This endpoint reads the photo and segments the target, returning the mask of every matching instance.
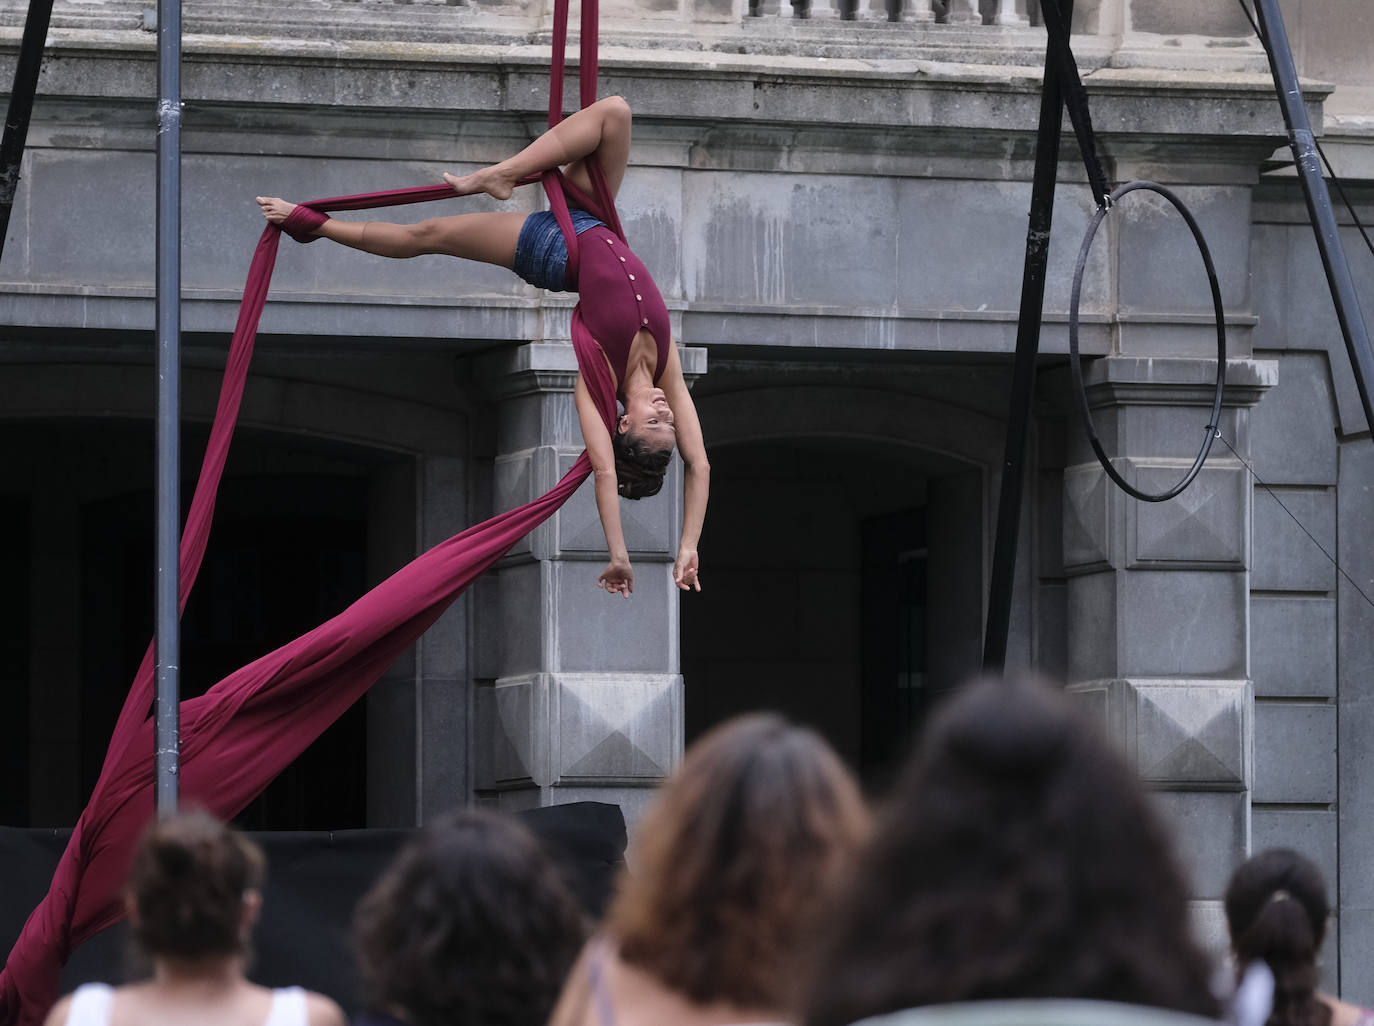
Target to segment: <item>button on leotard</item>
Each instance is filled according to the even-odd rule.
[[[584,232],[580,238],[591,244],[581,246],[578,288],[582,321],[608,356],[618,380],[623,380],[630,347],[637,332],[646,327],[654,337],[658,350],[657,371],[659,375],[666,366],[667,347],[671,336],[666,307],[648,271],[626,244],[607,227],[596,226]],[[594,243],[599,239],[605,243],[605,249]]]

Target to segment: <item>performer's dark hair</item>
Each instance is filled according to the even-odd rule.
[[[673,449],[653,449],[628,432],[612,434],[612,446],[615,459],[618,492],[623,498],[638,499],[655,495],[661,490]]]
[[[1219,1009],[1210,989],[1208,961],[1190,932],[1187,888],[1157,815],[1129,767],[1112,751],[1095,725],[1056,688],[1032,681],[993,681],[971,684],[939,711],[918,746],[848,887],[836,895],[829,929],[812,964],[802,967],[804,1026],[836,1026],[914,1006],[1012,998],[1084,998],[1156,1006],[1215,1017]]]
[[[1316,996],[1319,977],[1316,959],[1323,940],[1329,911],[1325,882],[1318,867],[1303,855],[1288,849],[1272,849],[1252,857],[1235,871],[1225,893],[1225,909],[1239,973],[1258,959],[1267,962],[1275,978],[1274,1004],[1266,1026],[1328,1026],[1332,1010]]]
[[[582,913],[558,871],[534,837],[514,819],[493,812],[468,811],[449,815],[422,830],[402,851],[359,903],[354,926],[365,993],[374,1010],[399,1009],[413,1026],[449,1026],[460,1022],[485,1026],[544,1026],[586,935]]]
[[[819,897],[836,884],[868,833],[869,817],[856,781],[820,736],[771,714],[754,714],[721,724],[693,744],[636,831],[635,873],[623,875],[605,926],[624,960],[696,1004],[724,1002],[752,1009],[783,1009],[793,990],[793,958],[801,942],[822,925],[816,917]]]
[[[242,953],[248,944],[243,925],[244,895],[261,887],[266,861],[257,845],[204,812],[189,812],[149,825],[133,855],[128,891],[135,907],[130,931],[139,948],[149,956],[191,959]]]

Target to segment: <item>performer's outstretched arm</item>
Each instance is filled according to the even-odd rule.
[[[625,541],[620,517],[617,473],[609,432],[580,373],[575,384],[574,397],[586,449],[592,465],[596,503],[609,553],[609,563],[596,582],[609,593],[628,597],[633,592],[634,576]]]
[[[674,581],[681,590],[701,590],[697,548],[708,502],[710,469],[699,419],[682,372],[680,357],[676,346],[670,346],[667,366],[659,382],[675,418],[676,445],[684,465],[683,522],[679,550],[673,569]]]

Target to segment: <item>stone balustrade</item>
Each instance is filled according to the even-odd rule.
[[[1043,56],[1043,36],[1039,29],[1039,0],[601,0],[602,42],[646,48],[806,56],[882,57],[914,49],[933,59],[992,64],[1038,63]],[[468,46],[546,43],[555,0],[183,0],[183,26],[188,36],[299,39],[335,44],[358,39]],[[1264,70],[1262,58],[1239,6],[1201,12],[1180,0],[1076,0],[1072,25],[1087,64],[1100,63],[1107,53],[1126,52],[1116,63],[1126,66],[1195,67],[1216,70]],[[156,21],[155,0],[56,0],[52,21],[54,30],[153,30]],[[23,25],[28,0],[0,0],[0,29]],[[578,14],[573,0],[574,35]],[[863,28],[885,26],[879,33]]]

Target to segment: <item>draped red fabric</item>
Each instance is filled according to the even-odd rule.
[[[224,678],[204,695],[181,703],[181,792],[184,799],[227,819],[241,811],[305,748],[367,690],[481,573],[560,507],[591,472],[585,451],[551,491],[527,504],[468,529],[428,551],[315,630]],[[37,1026],[59,995],[59,971],[74,947],[123,916],[121,892],[136,839],[153,814],[154,750],[151,710],[154,690],[153,648],[150,644],[119,715],[97,783],[54,874],[48,894],[29,917],[0,974],[0,1025]],[[277,226],[265,228],[250,266],[209,441],[181,540],[179,573],[180,605],[184,609],[207,547],[217,491],[229,449],[282,231]],[[306,203],[289,231],[307,227],[314,211],[367,209],[454,197],[447,185],[323,199]],[[617,402],[604,358],[574,311],[572,343],[603,421],[613,430]],[[596,0],[583,0],[580,101],[584,107],[596,99]],[[568,0],[557,0],[549,124],[560,119]],[[570,272],[575,272],[577,251],[561,175],[556,170],[540,176],[568,244]],[[574,199],[624,237],[603,173],[589,161],[596,195],[590,198],[573,189]]]

